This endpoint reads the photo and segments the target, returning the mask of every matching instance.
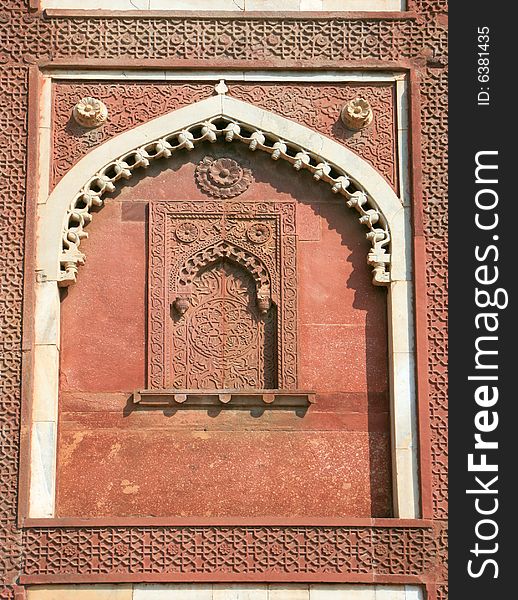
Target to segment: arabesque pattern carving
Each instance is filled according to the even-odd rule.
[[[192,307],[184,318],[176,319],[173,325],[173,387],[187,389],[275,389],[277,385],[276,360],[276,323],[273,311],[267,311],[263,316],[259,311],[255,284],[248,272],[234,263],[225,259],[201,271],[193,280],[191,299]]]
[[[425,75],[421,85],[424,183],[428,261],[428,310],[432,312],[429,327],[431,392],[429,405],[435,439],[432,465],[435,519],[446,518],[444,475],[446,471],[446,403],[444,337],[436,338],[439,330],[445,337],[445,213],[446,209],[443,137],[446,133],[445,63],[447,54],[447,32],[438,15],[447,11],[447,0],[412,0],[408,7],[418,11],[418,18],[378,19],[239,18],[234,20],[209,18],[118,18],[46,17],[29,13],[26,0],[4,0],[0,12],[0,91],[3,109],[3,126],[0,130],[0,168],[6,184],[0,189],[1,223],[0,259],[3,290],[0,306],[2,326],[0,373],[0,476],[3,500],[0,513],[0,577],[4,584],[0,591],[5,598],[14,598],[14,583],[21,572],[36,576],[48,575],[56,580],[71,573],[93,576],[110,573],[116,578],[134,572],[146,575],[179,572],[191,575],[233,573],[237,579],[255,569],[273,579],[289,573],[317,575],[322,580],[332,573],[353,578],[357,574],[375,574],[378,569],[395,576],[410,576],[435,583],[437,600],[447,600],[444,572],[445,558],[443,528],[387,528],[266,527],[258,528],[139,528],[135,527],[26,529],[23,536],[15,524],[20,420],[21,324],[27,135],[28,93],[28,66],[53,60],[76,65],[86,61],[114,61],[134,65],[149,58],[192,66],[199,60],[221,65],[237,60],[255,67],[258,61],[289,69],[295,61],[298,66],[335,68],[342,63],[361,71],[365,62],[386,61],[412,65]],[[127,117],[141,123],[149,106],[140,112],[128,111]],[[106,85],[100,83],[77,96],[92,95],[104,99],[96,90]],[[436,68],[424,70],[431,51]],[[146,104],[147,99],[137,99],[134,104]],[[116,111],[106,102],[113,119]],[[374,545],[374,535],[384,538]],[[194,100],[184,95],[185,105]],[[174,94],[164,93],[173,102]]]
[[[314,129],[349,147],[378,169],[397,191],[399,187],[397,171],[397,154],[394,83],[381,83],[366,85],[350,84],[302,84],[250,83],[246,84],[229,82],[230,95],[291,119]],[[53,145],[52,188],[84,154],[110,137],[149,119],[212,95],[214,91],[213,86],[200,83],[177,84],[173,83],[139,82],[111,83],[104,85],[77,82],[73,83],[60,81],[54,84],[53,118],[54,122]],[[110,121],[99,130],[85,131],[69,120],[68,114],[79,96],[93,94],[104,101],[110,110]],[[344,102],[357,95],[366,98],[376,114],[376,120],[368,128],[355,132],[350,132],[340,120],[340,112]]]
[[[199,84],[150,83],[134,82],[115,83],[109,82],[105,84],[57,81],[53,86],[53,157],[51,175],[51,189],[76,162],[89,151],[113,136],[138,125],[145,121],[211,96],[213,92],[213,85]],[[82,96],[95,96],[107,106],[110,118],[100,129],[86,130],[69,117],[74,106]]]
[[[395,88],[393,83],[362,85],[348,83],[331,85],[322,83],[304,84],[240,84],[230,85],[230,95],[291,119],[304,124],[332,138],[348,147],[370,163],[387,179],[394,189],[398,190],[396,125],[395,106]],[[376,117],[369,127],[356,131],[350,131],[339,117],[344,104],[352,97],[360,96],[368,101]]]
[[[203,297],[214,293],[220,310],[222,291],[216,277],[205,275],[207,267],[226,261],[239,266],[248,274],[254,285],[253,298],[255,308],[251,310],[250,319],[256,320],[257,338],[253,344],[266,344],[265,358],[254,360],[256,376],[249,375],[243,358],[251,348],[239,355],[243,381],[235,373],[232,380],[240,385],[223,387],[238,387],[295,389],[297,383],[296,272],[295,212],[293,203],[214,201],[198,202],[159,202],[151,204],[149,243],[149,366],[149,387],[156,389],[197,389],[203,380],[208,388],[222,387],[207,382],[222,380],[221,369],[228,371],[224,358],[200,362],[208,367],[199,372],[192,355],[195,344],[191,337],[192,320],[199,317],[200,304],[207,305]],[[250,240],[250,230],[268,231],[269,235],[259,242]],[[178,230],[197,232],[186,240],[178,236]],[[169,307],[172,303],[177,308],[175,318],[171,320]],[[208,372],[215,361],[219,364],[216,374]],[[231,291],[233,296],[239,295],[239,287]],[[223,333],[220,329],[219,340],[223,345]],[[215,284],[211,289],[207,277]],[[217,321],[221,325],[222,316]],[[204,331],[208,334],[207,324]]]
[[[191,295],[191,287],[195,284],[196,278],[204,267],[220,260],[229,260],[247,270],[255,281],[256,287],[255,301],[261,313],[267,312],[271,305],[272,285],[269,271],[265,264],[256,256],[249,251],[226,241],[221,240],[208,247],[203,248],[186,260],[175,272],[177,280],[174,284],[174,293],[178,294],[177,298],[189,299]],[[225,230],[228,222],[225,218],[224,223]],[[249,227],[246,232],[248,238]],[[180,240],[176,231],[177,240]],[[186,311],[182,309],[181,314]]]

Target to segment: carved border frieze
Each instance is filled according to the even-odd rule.
[[[95,577],[112,575],[141,576],[160,575],[183,576],[184,580],[205,574],[263,575],[274,581],[281,579],[283,575],[290,574],[302,581],[316,574],[331,576],[371,574],[414,577],[422,581],[432,580],[440,568],[444,547],[440,529],[411,527],[382,528],[378,527],[282,527],[278,526],[262,527],[192,527],[81,528],[35,529],[25,531],[24,545],[30,550],[24,558],[24,572],[27,577],[43,577],[55,574],[66,574],[70,578],[88,575]]]

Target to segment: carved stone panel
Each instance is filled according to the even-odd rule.
[[[150,208],[148,385],[152,389],[294,389],[297,385],[296,350],[296,258],[294,205],[290,203],[242,203],[225,201],[203,202],[175,202],[151,203]]]
[[[256,286],[252,278],[241,266],[225,258],[199,272],[193,281],[192,308],[183,315],[175,315],[172,334],[173,340],[173,387],[189,389],[241,389],[245,388],[272,389],[277,387],[275,315],[273,308],[261,316],[257,304]]]

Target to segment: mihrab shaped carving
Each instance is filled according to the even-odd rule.
[[[223,240],[199,251],[194,255],[189,257],[179,269],[178,282],[178,296],[173,303],[179,314],[184,314],[188,308],[193,284],[195,279],[204,267],[225,259],[241,266],[250,273],[256,284],[257,307],[262,315],[267,313],[271,305],[271,288],[270,275],[267,268],[260,258],[250,252],[231,243]],[[255,224],[251,227],[261,227],[261,224]],[[250,226],[246,232],[249,233]]]
[[[252,171],[246,167],[242,167],[236,160],[226,157],[215,158],[211,156],[206,156],[197,166],[195,172],[196,181],[200,189],[205,193],[213,197],[220,198],[229,198],[237,196],[245,192],[253,181]]]
[[[150,390],[203,390],[218,389],[263,390],[272,389],[297,390],[297,303],[295,205],[289,202],[242,202],[223,200],[203,201],[169,201],[150,204],[149,265],[149,293],[148,386]],[[296,401],[307,403],[307,397]]]

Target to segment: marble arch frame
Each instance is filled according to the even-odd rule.
[[[374,251],[376,243],[371,217],[373,211],[378,212],[390,242],[390,255],[383,261],[391,267],[377,283],[388,286],[388,323],[394,518],[413,519],[420,517],[420,493],[418,465],[418,432],[416,398],[414,312],[413,308],[411,208],[403,204],[383,177],[362,158],[338,143],[304,126],[260,108],[222,94],[176,110],[114,137],[90,152],[73,167],[56,186],[46,202],[38,205],[36,233],[36,279],[34,321],[34,345],[32,399],[29,439],[30,443],[30,459],[28,517],[36,519],[54,518],[55,502],[60,334],[59,329],[60,313],[59,287],[75,281],[77,262],[71,277],[63,276],[63,239],[68,227],[71,202],[84,187],[115,161],[120,160],[136,149],[165,139],[171,132],[182,133],[191,127],[222,118],[234,123],[238,122],[275,137],[309,156],[310,160],[282,151],[282,158],[291,162],[297,170],[308,169],[315,175],[314,159],[319,158],[350,178],[369,200],[367,212],[341,185],[336,186],[337,178],[324,174],[323,178],[361,214],[361,222],[369,227]],[[376,279],[376,263],[368,260],[373,265]],[[91,220],[88,216],[85,225]]]

